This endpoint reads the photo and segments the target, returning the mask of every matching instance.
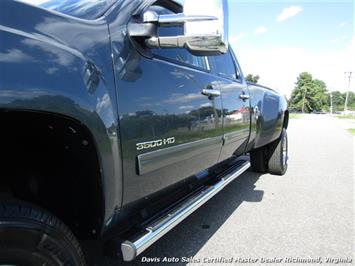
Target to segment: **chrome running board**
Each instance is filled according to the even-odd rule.
[[[205,188],[190,198],[186,200],[166,215],[151,224],[145,228],[145,232],[131,241],[127,240],[121,244],[121,249],[124,261],[132,261],[140,254],[155,242],[163,236],[187,217],[206,202],[220,191],[227,185],[244,172],[250,167],[249,161],[245,161],[233,171],[222,177],[220,181],[213,185]]]

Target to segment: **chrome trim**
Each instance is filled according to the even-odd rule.
[[[228,51],[228,7],[227,0],[210,0],[205,2],[202,6],[191,0],[189,1],[185,0],[184,7],[184,13],[161,15],[154,11],[150,10],[146,11],[143,15],[142,25],[150,24],[157,27],[167,27],[179,25],[184,25],[184,34],[176,36],[159,36],[158,31],[153,33],[151,32],[145,32],[145,44],[150,48],[185,48],[195,55],[204,56],[224,54]]]
[[[243,92],[243,93],[239,95],[239,98],[243,100],[244,101],[249,99],[250,97],[250,96],[246,94]]]
[[[121,249],[124,261],[132,261],[140,254],[155,242],[163,236],[182,221],[206,202],[220,191],[226,186],[250,167],[250,163],[246,161],[235,171],[225,176],[217,183],[204,189],[192,198],[189,199],[176,209],[169,213],[161,219],[147,227],[144,234],[131,241],[127,240],[121,244]]]
[[[149,152],[144,153],[137,156],[138,170],[139,176],[176,163],[182,161],[187,160],[202,153],[207,153],[211,151],[216,149],[216,145],[222,145],[222,137],[218,136],[181,144],[174,146],[166,147],[161,149]]]
[[[219,90],[213,89],[203,89],[201,93],[203,95],[210,97],[217,97],[221,95],[221,92]]]
[[[197,51],[201,52],[201,55],[204,55],[203,51],[204,52],[220,51],[222,53],[227,53],[228,47],[224,45],[221,41],[221,34],[210,34],[208,35],[183,35],[177,36],[159,37],[153,36],[146,40],[146,45],[150,48],[186,48],[193,52],[193,51]]]
[[[218,18],[214,16],[194,15],[186,15],[183,13],[174,14],[160,15],[153,11],[146,11],[143,15],[143,22],[146,23],[155,23],[159,25],[163,25],[166,24],[168,25],[183,24],[187,22],[202,21],[209,21],[218,20]]]
[[[206,65],[207,66],[207,70],[210,71],[211,71],[211,70],[208,58],[209,57],[205,56],[203,57]]]

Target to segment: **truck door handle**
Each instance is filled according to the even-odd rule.
[[[211,97],[216,97],[220,96],[220,91],[215,89],[203,89],[201,93],[206,96]]]
[[[239,95],[240,96],[238,97],[244,101],[249,99],[250,97],[250,96],[244,93],[243,93]]]

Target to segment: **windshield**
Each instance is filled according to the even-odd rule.
[[[94,19],[101,15],[115,0],[19,0],[24,2],[44,8],[80,18],[85,19]]]

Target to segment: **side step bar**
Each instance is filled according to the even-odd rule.
[[[250,162],[245,161],[233,171],[225,176],[217,183],[202,190],[195,195],[188,199],[172,211],[155,222],[149,225],[145,230],[146,232],[131,241],[127,240],[121,244],[121,249],[124,261],[132,261],[140,254],[155,242],[177,225],[221,190],[232,181],[246,171],[250,166]]]

